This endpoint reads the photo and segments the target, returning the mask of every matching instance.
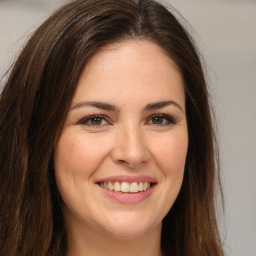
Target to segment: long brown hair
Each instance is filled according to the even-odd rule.
[[[67,255],[67,237],[61,209],[60,197],[56,188],[53,165],[54,146],[59,136],[76,87],[79,76],[87,61],[102,46],[118,41],[133,40],[148,40],[161,46],[179,67],[183,77],[186,100],[186,107],[189,135],[189,145],[182,188],[176,201],[163,221],[161,248],[165,255],[186,256],[223,256],[222,246],[216,222],[215,203],[215,186],[219,181],[218,163],[212,119],[207,88],[198,52],[188,34],[172,13],[154,0],[78,0],[63,6],[44,22],[34,33],[17,59],[0,96],[0,196],[0,254],[17,256],[32,255]]]

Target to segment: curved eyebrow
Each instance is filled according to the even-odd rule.
[[[155,109],[159,109],[169,105],[173,105],[178,108],[183,112],[184,112],[182,108],[177,102],[171,100],[169,101],[163,101],[147,104],[144,109],[144,111],[154,110]]]
[[[96,108],[110,111],[119,112],[120,110],[120,108],[115,105],[114,105],[107,103],[96,101],[83,102],[85,101],[77,103],[73,106],[72,106],[70,110],[72,110],[83,107],[88,106],[96,107]],[[162,101],[148,104],[144,107],[143,111],[148,111],[158,109],[171,105],[175,106],[183,112],[184,112],[182,108],[177,102],[171,100],[169,101]]]
[[[80,102],[76,104],[72,107],[71,106],[71,110],[72,110],[83,107],[88,106],[90,106],[105,110],[112,111],[117,111],[115,112],[119,111],[119,108],[117,106],[110,104],[102,102],[95,101],[95,102],[93,101],[91,102]]]

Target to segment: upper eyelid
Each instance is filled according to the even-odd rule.
[[[151,115],[147,118],[149,119],[154,117],[158,117],[159,116],[165,118],[169,118],[175,120],[175,119],[172,115],[164,113],[155,113]]]
[[[152,117],[157,116],[161,116],[166,117],[164,116],[169,117],[173,117],[169,114],[163,113],[154,113],[150,115],[149,118]]]
[[[77,123],[81,124],[82,123],[91,119],[92,118],[97,117],[101,118],[106,121],[109,122],[108,119],[105,115],[99,114],[94,114],[87,116],[80,119],[79,119]]]
[[[176,119],[172,116],[168,114],[160,113],[156,113],[158,114],[152,114],[152,115],[148,117],[147,122],[151,119],[155,117],[160,117],[168,119],[168,121],[173,122],[171,123],[176,124]]]

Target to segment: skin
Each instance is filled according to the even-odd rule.
[[[55,167],[57,186],[63,201],[63,214],[66,222],[70,249],[69,254],[78,256],[87,255],[138,255],[151,256],[161,255],[160,241],[162,220],[172,206],[179,192],[183,179],[184,169],[188,145],[188,138],[183,81],[179,70],[175,63],[165,53],[161,48],[152,42],[131,40],[106,46],[99,50],[89,61],[83,71],[60,137],[55,149]],[[155,179],[157,183],[151,195],[141,202],[133,204],[120,203],[107,197],[96,181],[114,175],[126,175],[131,176],[146,175]],[[111,105],[113,109],[104,109],[100,106],[89,105],[84,102],[102,102]],[[152,103],[169,101],[166,106],[155,106],[151,109],[145,107]],[[104,116],[95,121],[87,117],[95,114]],[[155,113],[159,116],[152,117]],[[163,117],[158,114],[167,115]]]

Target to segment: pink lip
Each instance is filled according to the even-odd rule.
[[[117,176],[112,176],[100,179],[96,181],[96,183],[105,182],[113,182],[117,181],[124,182],[130,182],[128,183],[135,182],[146,182],[157,183],[156,179],[153,178],[145,175],[130,176],[128,175],[119,175]]]
[[[99,187],[107,197],[117,202],[124,204],[134,204],[139,203],[143,201],[149,197],[153,192],[156,185],[152,185],[148,190],[139,192],[137,193],[130,193],[118,192],[105,189],[99,186]]]
[[[102,182],[113,182],[117,181],[122,182],[130,182],[128,183],[137,182],[148,182],[153,183],[155,184],[151,184],[151,187],[145,191],[143,191],[135,193],[128,193],[112,191],[107,189],[105,189],[99,186],[99,187],[104,194],[104,195],[113,200],[120,203],[127,204],[134,204],[139,203],[143,201],[149,197],[153,192],[155,187],[156,187],[157,180],[154,178],[144,175],[129,176],[127,175],[119,175],[117,176],[112,176],[100,179],[96,181],[96,185],[97,183],[98,185]]]

